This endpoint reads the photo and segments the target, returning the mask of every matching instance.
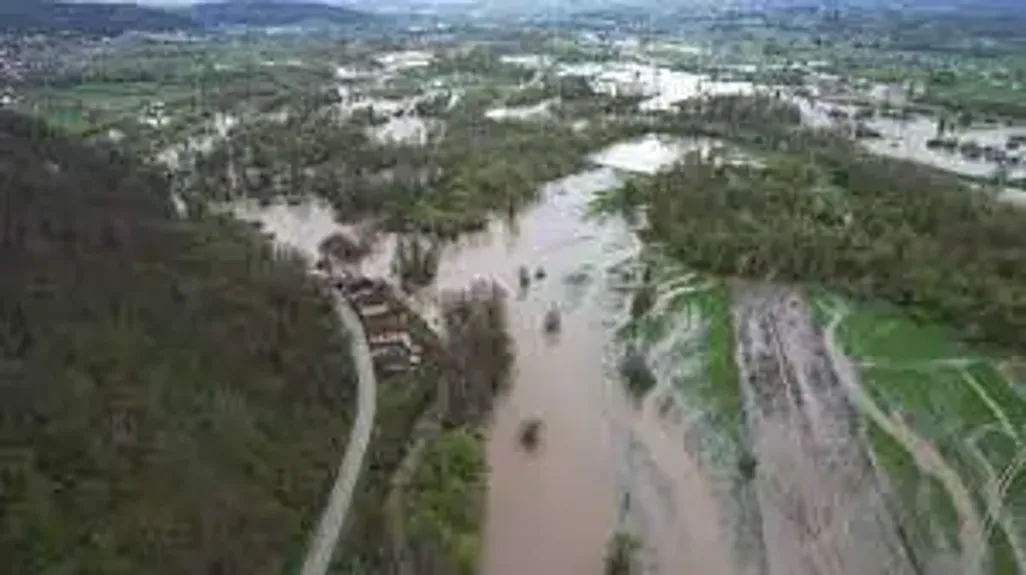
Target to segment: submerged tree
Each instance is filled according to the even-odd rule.
[[[633,396],[642,397],[657,384],[656,376],[648,365],[643,353],[635,345],[630,345],[626,351],[620,366],[621,374]]]
[[[608,546],[604,572],[605,575],[633,575],[639,572],[637,565],[637,554],[641,547],[640,541],[631,534],[624,532],[617,532],[613,537]]]
[[[477,422],[490,412],[495,396],[507,386],[513,361],[513,345],[507,329],[506,293],[496,282],[488,280],[479,280],[465,290],[446,293],[443,297],[442,310],[445,328],[447,350],[453,366],[443,398],[447,423],[454,425]]]
[[[441,253],[441,244],[433,239],[413,234],[399,236],[392,264],[393,270],[399,277],[404,288],[408,289],[425,286],[433,280],[436,274]]]
[[[320,251],[325,255],[335,259],[343,263],[349,264],[358,262],[368,255],[370,251],[370,246],[358,239],[347,234],[339,233],[334,233],[323,241],[320,246]]]

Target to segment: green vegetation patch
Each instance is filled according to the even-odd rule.
[[[735,355],[735,340],[731,310],[731,299],[728,287],[723,284],[712,288],[695,293],[692,297],[707,325],[707,339],[708,345],[705,358],[708,374],[708,380],[712,388],[716,390],[714,397],[721,413],[740,413],[741,407],[738,382],[739,378]]]
[[[735,342],[731,309],[731,298],[728,286],[689,271],[664,255],[652,255],[648,264],[652,276],[647,289],[652,291],[646,311],[631,318],[620,331],[619,336],[640,352],[658,347],[668,338],[676,338],[682,330],[696,335],[685,335],[675,342],[671,353],[680,354],[679,366],[698,365],[697,370],[653,374],[657,377],[672,377],[674,385],[686,405],[709,413],[717,428],[736,444],[739,439],[742,406],[734,346]],[[641,387],[648,390],[650,384]]]
[[[440,553],[455,575],[471,575],[477,571],[481,549],[481,538],[484,498],[487,482],[487,464],[482,433],[466,428],[458,428],[445,431],[432,441],[407,491],[406,504],[409,534],[415,548],[431,548]]]
[[[961,357],[969,351],[958,343],[953,332],[935,323],[918,323],[896,308],[887,309],[883,306],[858,305],[857,312],[845,317],[838,333],[847,353],[860,359],[884,362],[927,362],[940,359]]]
[[[897,441],[875,423],[866,422],[867,438],[878,468],[885,473],[890,489],[889,507],[903,527],[903,534],[910,546],[917,551],[945,548],[958,548],[957,534],[958,518],[953,502],[948,494],[936,479],[921,474],[912,455]]]

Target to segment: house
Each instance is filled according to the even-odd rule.
[[[363,324],[367,340],[376,369],[388,373],[404,371],[421,363],[422,347],[415,343],[408,330],[408,312],[397,300],[387,282],[359,276],[345,276],[332,283],[351,303],[356,310]]]
[[[363,322],[366,333],[371,334],[375,334],[388,332],[405,331],[406,327],[406,317],[404,312],[400,311],[385,315],[368,317],[363,318]]]
[[[390,344],[388,345],[383,345],[372,348],[371,354],[376,368],[384,372],[393,373],[407,370],[412,366],[419,365],[421,359],[419,354],[413,352],[405,346],[400,344]]]
[[[383,346],[400,345],[408,349],[412,349],[413,343],[409,333],[405,331],[390,331],[386,332],[381,332],[373,334],[368,334],[368,341],[372,347],[379,346]]]
[[[391,308],[387,302],[382,302],[371,300],[362,300],[355,303],[360,316],[365,319],[372,318],[377,318],[385,316],[391,313]]]

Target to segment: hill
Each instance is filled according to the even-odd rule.
[[[52,2],[48,0],[6,0],[0,3],[0,30],[21,33],[50,33],[67,31],[99,35],[115,35],[129,30],[146,31],[163,31],[189,28],[194,25],[189,18],[183,15],[159,9],[130,4]]]
[[[115,35],[130,31],[145,31],[198,30],[228,26],[271,27],[309,23],[342,25],[367,23],[375,20],[372,15],[356,10],[314,2],[293,2],[280,0],[229,1],[200,3],[181,9],[164,9],[141,6],[132,3],[60,2],[45,0],[6,0],[0,3],[0,31],[21,33],[44,33],[67,32],[98,35]]]
[[[181,221],[173,217],[163,176],[118,153],[86,147],[24,117],[0,111],[0,373],[0,552],[8,574],[70,573],[115,575],[205,573],[280,574],[286,571],[287,558],[302,553],[309,528],[322,505],[351,425],[356,385],[347,345],[332,309],[294,259],[271,248],[247,226],[213,216]]]
[[[189,13],[193,21],[198,25],[204,27],[235,26],[268,27],[293,25],[306,22],[341,25],[367,22],[373,19],[370,14],[352,9],[315,2],[293,2],[277,0],[250,0],[201,3],[190,8]]]

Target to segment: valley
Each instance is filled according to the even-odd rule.
[[[195,245],[213,245],[204,273],[291,262],[274,289],[304,286],[303,321],[312,322],[314,306],[331,319],[315,324],[343,386],[331,404],[340,421],[312,406],[316,452],[300,451],[293,463],[306,472],[300,507],[270,541],[268,573],[542,573],[802,575],[866,574],[1009,575],[1026,572],[1026,242],[1023,59],[1014,33],[987,27],[988,50],[953,46],[929,25],[976,31],[990,20],[902,14],[908,37],[927,35],[926,46],[908,45],[896,24],[859,11],[842,21],[801,11],[763,17],[678,15],[657,26],[579,16],[540,26],[452,19],[431,28],[376,16],[368,28],[246,23],[246,34],[206,30],[173,37],[120,35],[110,43],[61,40],[76,65],[5,84],[5,107],[42,119],[97,151],[118,150],[150,169],[162,227],[196,229]],[[309,350],[276,357],[290,377],[313,376],[321,390],[330,375]],[[265,259],[242,259],[214,250],[225,229],[245,230]],[[373,391],[367,391],[364,361],[401,335],[415,342],[399,361],[375,361]],[[234,473],[254,477],[253,498],[279,497],[255,457]],[[387,318],[352,296],[364,282],[387,287]],[[242,572],[247,558],[210,549],[228,572]],[[349,297],[358,316],[340,324],[330,302]],[[216,420],[246,421],[218,391]],[[357,321],[371,347],[347,358]],[[0,532],[0,548],[29,536],[11,523]],[[152,558],[140,554],[118,570],[144,569]],[[328,497],[338,468],[344,505]],[[536,446],[521,437],[527,422],[538,422]],[[70,557],[72,536],[47,542]],[[271,528],[246,522],[254,537]],[[23,556],[17,574],[36,565]]]

